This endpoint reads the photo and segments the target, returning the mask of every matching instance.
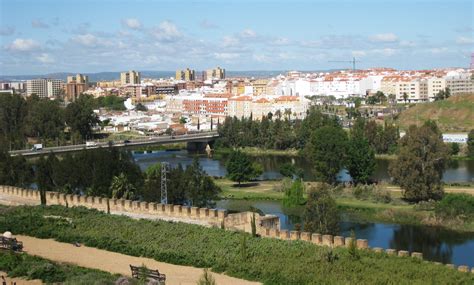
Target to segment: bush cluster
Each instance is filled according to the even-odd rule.
[[[415,259],[394,257],[369,251],[360,251],[360,258],[355,262],[346,248],[333,248],[333,254],[339,258],[320,259],[325,248],[304,241],[287,241],[254,237],[248,234],[222,230],[218,228],[207,228],[196,225],[161,221],[135,220],[127,217],[110,215],[93,210],[81,208],[66,208],[58,206],[46,207],[23,207],[0,207],[0,232],[9,230],[17,234],[25,234],[42,238],[53,238],[65,242],[79,242],[88,246],[100,248],[129,255],[150,257],[163,262],[207,268],[239,278],[259,281],[265,284],[422,284],[430,283],[445,284],[473,284],[474,275],[459,272]],[[44,218],[45,215],[55,215],[73,219],[71,224],[58,223],[55,219]],[[245,248],[245,261],[242,261],[242,235],[246,235]]]
[[[444,219],[448,218],[449,219],[458,218],[463,220],[468,219],[474,217],[474,196],[467,194],[453,194],[449,193],[444,196],[442,200],[437,203],[435,207],[435,212],[436,216]]]

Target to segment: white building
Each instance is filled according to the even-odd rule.
[[[30,95],[35,94],[41,98],[53,98],[61,94],[61,89],[62,81],[58,79],[34,79],[27,81],[27,96],[32,96]]]

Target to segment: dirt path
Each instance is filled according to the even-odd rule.
[[[17,285],[39,285],[43,284],[42,281],[38,280],[27,280],[20,278],[9,278],[5,272],[0,271],[0,276],[4,276],[6,283],[7,281],[7,285],[13,284],[14,281],[16,284]],[[2,281],[3,281],[1,277],[0,279],[0,285]]]
[[[157,269],[162,273],[166,274],[167,278],[166,285],[179,285],[196,284],[203,272],[202,269],[193,267],[174,265],[157,261],[149,258],[135,257],[108,251],[85,246],[75,247],[74,245],[60,242],[50,239],[40,239],[32,237],[18,235],[17,238],[24,243],[24,250],[29,254],[38,256],[55,261],[60,262],[69,263],[89,268],[93,268],[109,272],[129,276],[131,275],[129,265],[140,265],[145,264],[148,268]],[[227,276],[222,274],[212,273],[215,279],[217,284],[231,284],[242,285],[259,284],[261,283],[248,281]]]

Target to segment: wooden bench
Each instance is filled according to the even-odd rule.
[[[138,279],[150,279],[159,281],[160,283],[166,281],[166,275],[164,274],[159,273],[159,271],[146,268],[147,267],[136,266],[130,265],[130,268],[132,273],[132,277]]]
[[[1,236],[0,237],[0,249],[3,249],[16,251],[21,252],[23,249],[23,243],[19,241],[15,238],[8,238]]]

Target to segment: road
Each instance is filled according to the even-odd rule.
[[[204,132],[200,133],[171,136],[155,136],[144,139],[129,140],[128,142],[122,141],[113,141],[112,144],[115,147],[123,147],[138,146],[173,143],[190,142],[205,142],[213,140],[219,136],[217,132]],[[38,156],[43,154],[47,154],[51,152],[58,153],[73,152],[85,149],[95,149],[101,147],[108,147],[110,142],[99,142],[92,146],[86,146],[86,144],[70,145],[67,146],[51,147],[44,148],[40,150],[33,150],[29,149],[9,151],[10,155],[14,156],[18,155],[29,156]]]

